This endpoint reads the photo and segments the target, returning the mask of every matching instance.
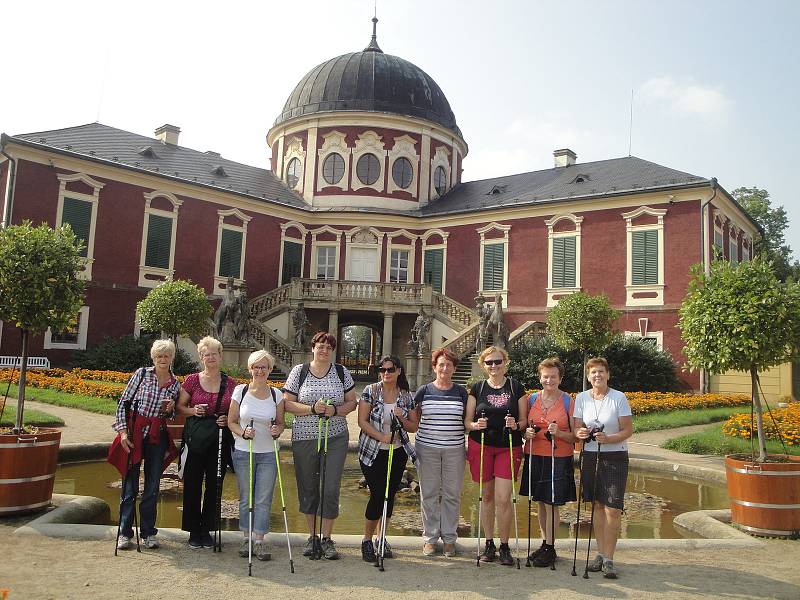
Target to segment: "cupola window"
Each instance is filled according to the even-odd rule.
[[[339,183],[344,174],[345,166],[344,160],[340,154],[336,153],[330,153],[325,159],[323,165],[323,179],[329,184],[333,185]]]
[[[287,183],[290,188],[296,188],[300,180],[301,170],[301,161],[297,158],[293,158],[288,165],[286,179]]]
[[[399,188],[406,189],[410,186],[413,179],[413,169],[410,161],[406,157],[401,157],[393,162],[392,174],[394,182]]]
[[[381,170],[378,158],[373,154],[364,154],[357,160],[357,176],[363,185],[373,185],[377,180]]]
[[[447,178],[445,170],[442,166],[438,166],[435,170],[434,175],[434,186],[436,191],[439,196],[443,195],[447,189]]]

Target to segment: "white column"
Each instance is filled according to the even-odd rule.
[[[383,333],[382,340],[382,355],[385,356],[392,354],[393,330],[393,313],[384,313]]]
[[[304,166],[304,176],[303,195],[305,200],[313,206],[313,200],[315,192],[315,188],[317,164],[317,138],[318,128],[314,125],[308,129],[306,151],[306,163]]]
[[[329,319],[328,332],[333,335],[338,337],[338,310],[329,310]]]

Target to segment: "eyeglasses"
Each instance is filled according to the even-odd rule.
[[[395,373],[397,369],[397,368],[393,366],[394,367],[380,367],[377,369],[379,373]]]
[[[267,371],[271,370],[271,367],[267,366],[255,366],[255,365],[250,367],[251,370],[256,371]]]
[[[494,366],[501,365],[504,361],[504,359],[493,359],[489,360],[485,360],[484,363],[487,366]]]

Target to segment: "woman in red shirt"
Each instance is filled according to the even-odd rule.
[[[526,460],[521,481],[520,495],[528,495],[538,502],[538,519],[543,539],[541,547],[531,554],[530,558],[536,567],[545,567],[552,565],[557,558],[554,546],[554,524],[559,522],[559,506],[577,499],[573,471],[573,451],[576,437],[571,429],[571,418],[574,411],[574,402],[567,393],[558,389],[564,373],[564,367],[558,357],[543,360],[538,366],[539,377],[543,390],[529,396],[528,428],[525,433],[525,446]],[[528,461],[532,461],[530,467],[530,484],[528,478]],[[551,443],[551,439],[556,443],[554,452]]]

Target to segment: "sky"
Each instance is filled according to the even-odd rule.
[[[800,3],[793,0],[584,1],[377,0],[378,41],[383,51],[413,62],[434,78],[447,96],[470,151],[464,162],[465,181],[553,167],[553,149],[568,147],[577,153],[579,163],[625,156],[629,154],[696,175],[717,178],[725,190],[755,186],[769,190],[774,206],[784,205],[791,220],[787,240],[800,259],[800,206],[791,175],[800,135],[800,45],[791,41],[800,17]],[[292,2],[196,1],[70,2],[42,0],[35,2],[9,2],[3,7],[0,130],[12,135],[98,122],[147,136],[165,122],[181,127],[180,144],[256,166],[270,166],[266,135],[296,83],[316,65],[338,55],[363,49],[370,40],[374,0],[296,0]]]

